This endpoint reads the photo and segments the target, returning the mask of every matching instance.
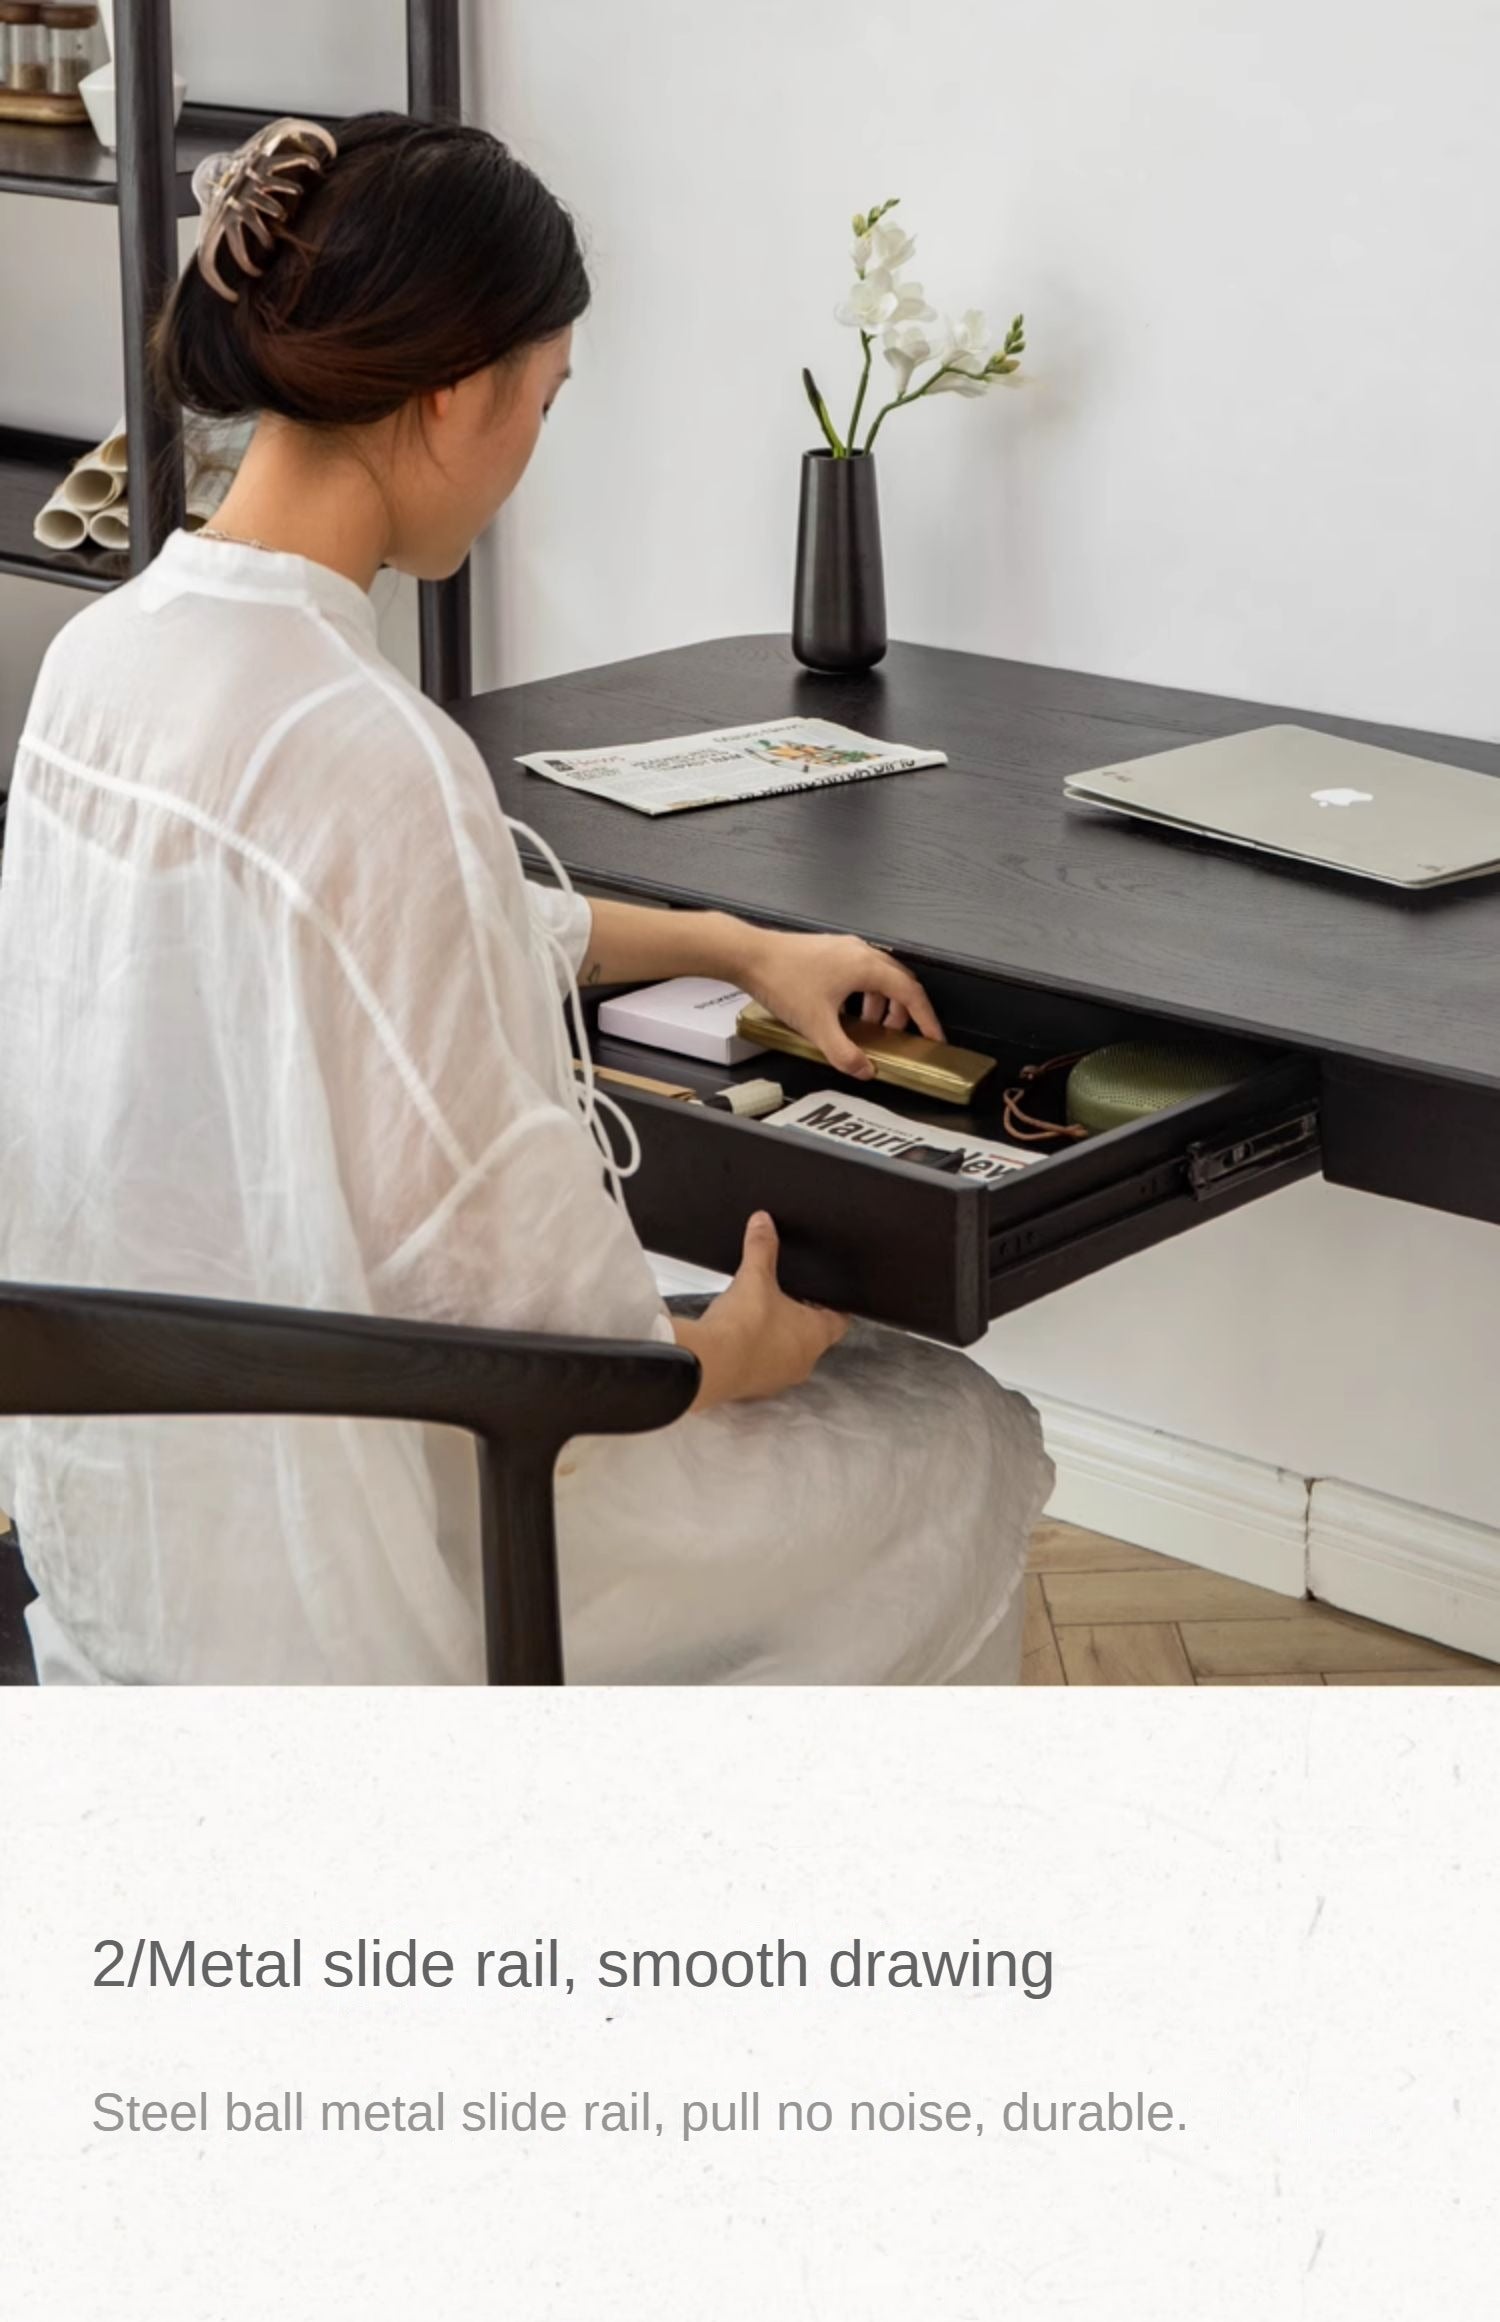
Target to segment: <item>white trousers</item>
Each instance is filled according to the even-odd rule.
[[[1020,1680],[1024,1623],[1024,1590],[1018,1589],[1001,1621],[970,1660],[945,1681],[950,1686],[1017,1685]],[[35,1599],[26,1614],[39,1685],[96,1685],[103,1682],[40,1599]]]

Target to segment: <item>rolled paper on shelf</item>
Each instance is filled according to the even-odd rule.
[[[33,533],[38,545],[54,552],[73,551],[83,546],[88,536],[87,518],[63,497],[63,488],[59,486],[34,520]]]
[[[87,516],[106,508],[121,497],[125,484],[124,476],[104,465],[96,452],[79,461],[59,488],[59,494],[68,506]]]
[[[109,551],[122,552],[129,547],[130,537],[128,504],[122,498],[110,506],[97,511],[87,519],[88,538],[96,545]]]
[[[34,521],[33,532],[38,544],[54,551],[71,551],[80,548],[89,536],[88,518],[116,502],[123,492],[125,470],[123,420],[112,435],[79,458]]]
[[[123,422],[102,443],[79,459],[33,523],[37,544],[56,552],[76,550],[88,542],[117,554],[130,546],[130,519],[127,499],[128,449]],[[212,519],[229,490],[254,427],[252,422],[213,422],[188,414],[184,434],[186,485],[185,529],[196,532]]]

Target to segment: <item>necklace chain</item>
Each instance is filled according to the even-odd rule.
[[[248,536],[236,535],[213,525],[206,524],[198,528],[197,537],[218,541],[226,544],[241,545],[266,553],[272,553],[263,542]]]

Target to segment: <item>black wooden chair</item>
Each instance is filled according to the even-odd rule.
[[[699,1365],[687,1350],[663,1344],[571,1339],[155,1295],[0,1284],[0,1416],[312,1416],[416,1421],[464,1428],[478,1439],[487,1680],[492,1685],[555,1685],[564,1682],[552,1476],[563,1447],[578,1434],[636,1434],[666,1425],[686,1411],[696,1392]],[[0,1547],[7,1567],[0,1621],[4,1682],[30,1682],[19,1559],[12,1547]]]

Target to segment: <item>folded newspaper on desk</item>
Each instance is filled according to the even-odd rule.
[[[948,763],[943,752],[879,741],[819,718],[792,718],[664,739],[658,742],[575,752],[519,755],[517,763],[546,778],[653,816],[871,778]]]
[[[882,1157],[898,1159],[912,1146],[963,1153],[965,1159],[954,1174],[972,1182],[997,1183],[1024,1166],[1046,1158],[1043,1154],[906,1119],[860,1098],[825,1089],[801,1098],[768,1117],[763,1125],[786,1127],[847,1144]]]

